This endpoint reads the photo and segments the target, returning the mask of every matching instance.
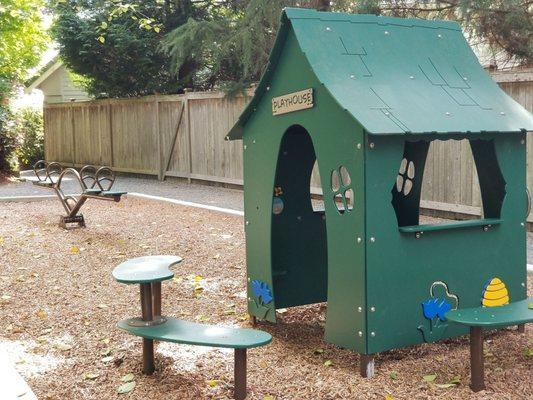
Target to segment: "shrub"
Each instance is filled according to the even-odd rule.
[[[0,105],[0,171],[9,171],[13,169],[15,165],[14,154],[16,147],[17,140],[14,126],[13,115],[7,106]]]
[[[36,110],[31,108],[26,108],[17,112],[15,116],[15,132],[17,140],[17,147],[15,152],[18,162],[20,168],[27,168],[32,166],[39,160],[44,159],[44,133],[42,112]]]

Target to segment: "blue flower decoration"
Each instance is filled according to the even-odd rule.
[[[442,321],[446,321],[445,313],[451,310],[451,305],[443,299],[437,298],[432,298],[427,300],[422,303],[423,311],[424,316],[428,319],[433,319],[437,317]]]
[[[265,305],[270,303],[273,299],[269,286],[264,282],[257,280],[255,280],[251,282],[252,288],[252,290],[255,296]]]

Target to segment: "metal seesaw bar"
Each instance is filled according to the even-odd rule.
[[[119,202],[123,193],[121,192],[109,192],[115,181],[115,173],[108,167],[102,167],[98,168],[91,165],[84,166],[79,172],[73,168],[65,168],[59,163],[40,160],[35,164],[33,168],[36,178],[30,180],[34,184],[39,186],[53,189],[60,201],[67,215],[60,218],[60,226],[66,228],[66,223],[76,223],[81,227],[85,226],[83,215],[78,213],[88,199],[92,199]],[[81,190],[80,196],[65,195],[61,187],[63,182],[72,179],[79,183]]]

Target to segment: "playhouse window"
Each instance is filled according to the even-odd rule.
[[[418,232],[474,226],[489,226],[498,224],[505,193],[505,181],[498,164],[493,140],[464,140],[405,142],[403,156],[400,162],[395,182],[392,188],[392,204],[395,210],[400,232]],[[421,209],[425,206],[445,212],[469,221],[464,221],[442,224],[420,224]],[[472,204],[458,209],[455,204]],[[460,168],[471,164],[474,168]],[[466,171],[473,171],[468,176]]]
[[[333,199],[335,206],[340,213],[347,211],[352,211],[354,207],[354,190],[351,186],[352,181],[348,168],[342,165],[331,172],[331,189],[333,193]]]

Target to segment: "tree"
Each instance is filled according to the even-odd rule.
[[[47,36],[43,26],[41,12],[43,5],[42,0],[3,0],[0,4],[0,170],[9,170],[13,163],[13,153],[16,147],[17,140],[16,133],[13,129],[13,115],[8,106],[9,97],[15,85],[25,79],[29,69],[33,67],[39,62],[41,54],[47,44]]]
[[[329,1],[315,0],[289,1],[285,0],[248,0],[225,6],[221,5],[216,13],[212,13],[202,20],[191,18],[183,25],[170,32],[162,43],[161,49],[170,56],[172,72],[190,81],[195,88],[207,89],[220,88],[230,92],[240,91],[251,83],[258,80],[266,63],[278,29],[282,7],[297,6],[315,8],[322,10],[329,8]],[[194,60],[198,68],[190,70],[188,76],[181,75],[181,66]]]
[[[41,54],[47,44],[47,35],[43,27],[41,12],[43,5],[42,0],[3,0],[0,4],[0,103],[4,103],[14,84],[25,79],[28,70],[33,67],[39,62]]]
[[[60,46],[60,54],[66,65],[76,73],[88,78],[86,88],[90,94],[97,96],[103,95],[112,97],[144,95],[158,93],[176,93],[189,85],[185,79],[178,80],[170,71],[170,57],[159,50],[159,45],[164,34],[186,22],[188,18],[204,19],[215,0],[152,0],[148,1],[132,0],[126,3],[120,0],[60,0],[53,6],[57,19],[52,31]],[[188,75],[187,71],[194,68],[194,62],[182,63],[179,69],[182,75]]]

